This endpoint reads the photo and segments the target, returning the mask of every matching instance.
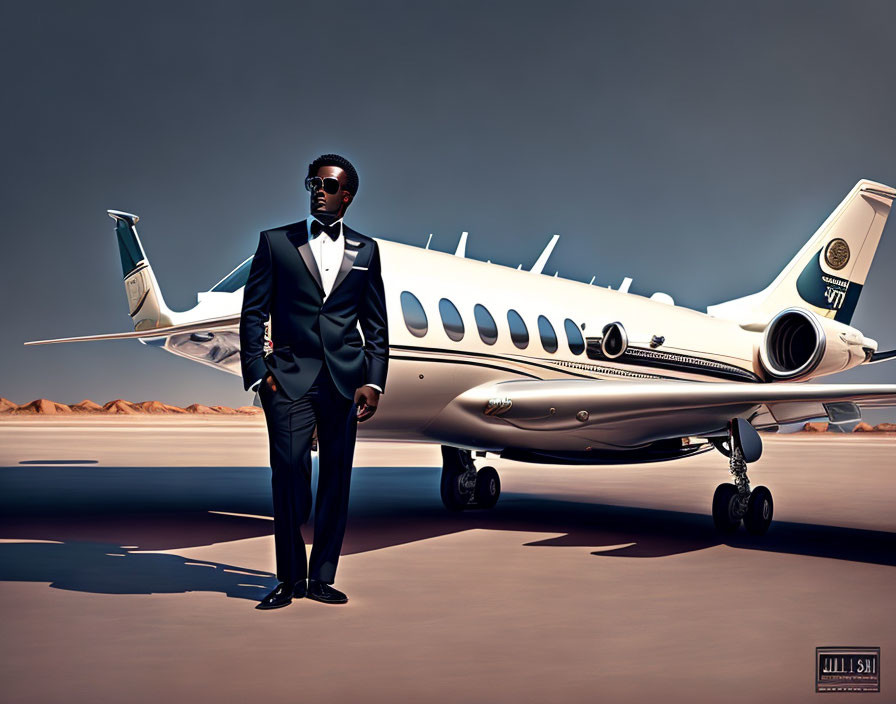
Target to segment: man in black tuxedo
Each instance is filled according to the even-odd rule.
[[[240,328],[241,364],[245,389],[257,388],[268,430],[273,494],[277,587],[256,606],[263,609],[284,607],[294,598],[307,597],[326,603],[346,603],[346,595],[332,587],[345,530],[357,422],[371,418],[385,386],[388,362],[388,329],[379,251],[376,241],[347,227],[342,218],[358,190],[358,176],[352,164],[339,155],[323,155],[310,164],[305,184],[310,193],[311,214],[306,220],[262,232],[244,291]],[[316,424],[319,456],[319,476],[312,551],[308,562],[300,526],[309,519],[312,502],[310,450]],[[270,315],[272,350],[265,355],[264,324]]]

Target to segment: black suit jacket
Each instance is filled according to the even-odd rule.
[[[269,371],[289,398],[298,399],[307,392],[323,365],[327,364],[335,385],[345,398],[353,398],[355,390],[366,383],[378,384],[384,391],[388,364],[388,329],[379,251],[376,241],[343,225],[345,253],[332,288],[325,302],[321,277],[308,241],[307,220],[261,232],[258,247],[252,261],[244,293],[240,325],[241,369],[246,390]],[[264,324],[270,314],[273,351],[265,356],[264,343]],[[358,321],[364,336],[363,340],[357,328]]]

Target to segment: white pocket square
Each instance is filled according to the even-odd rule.
[[[368,270],[368,267],[356,266],[352,266],[351,268],[353,269],[362,270]]]

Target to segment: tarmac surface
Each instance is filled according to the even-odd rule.
[[[709,507],[716,484],[728,480],[726,459],[715,451],[680,461],[637,466],[557,467],[478,458],[501,473],[502,496],[496,509],[450,514],[438,497],[439,450],[434,446],[358,442],[349,523],[336,583],[350,598],[344,607],[299,600],[280,610],[258,611],[254,604],[275,585],[267,440],[262,419],[18,419],[0,420],[0,672],[3,702],[396,702],[809,702],[894,701],[896,549],[896,438],[888,436],[765,436],[765,454],[750,470],[751,483],[772,488],[776,518],[767,536],[722,538],[713,531]],[[880,646],[881,693],[864,695],[815,693],[816,646]]]

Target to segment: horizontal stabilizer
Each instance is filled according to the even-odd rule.
[[[877,352],[871,355],[871,359],[865,364],[872,364],[884,362],[889,361],[896,359],[896,350],[889,350],[891,351]]]

